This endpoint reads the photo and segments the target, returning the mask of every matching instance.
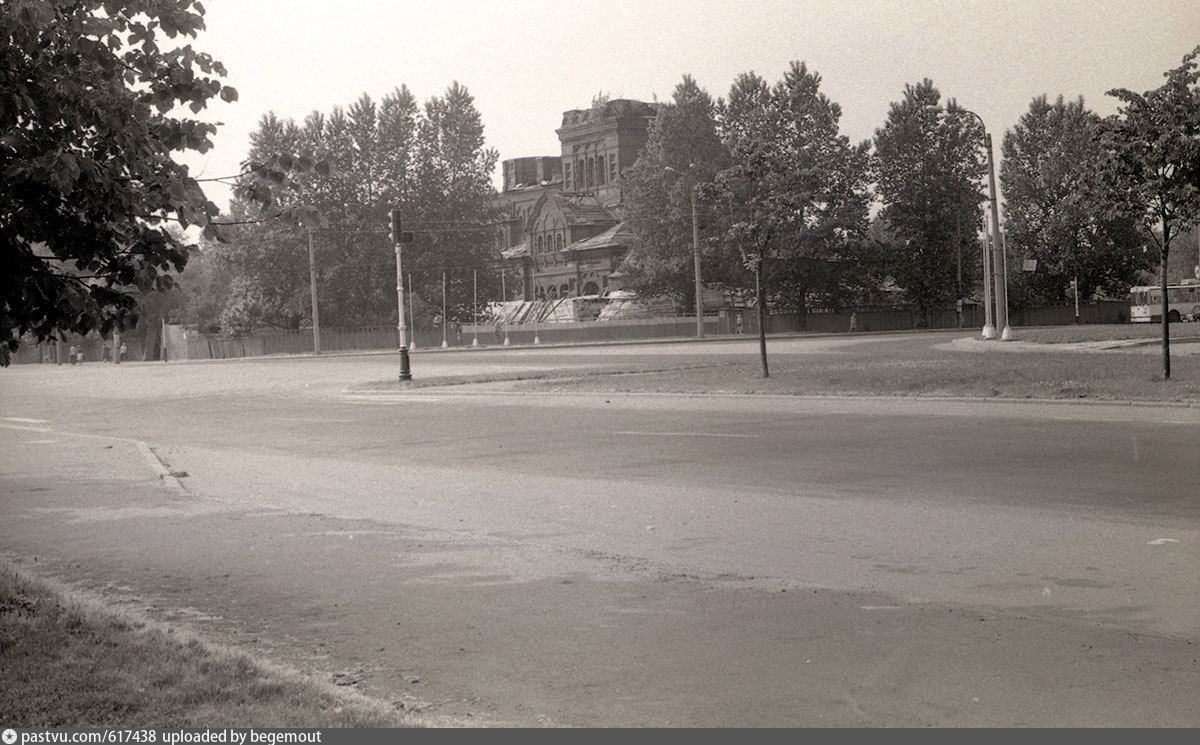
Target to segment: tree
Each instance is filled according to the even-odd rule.
[[[730,164],[715,175],[710,192],[724,221],[722,238],[727,248],[734,250],[753,277],[759,321],[761,377],[769,377],[765,340],[767,284],[773,282],[774,298],[803,306],[814,279],[814,265],[837,257],[854,240],[864,237],[867,227],[869,142],[853,145],[837,130],[842,109],[820,92],[821,77],[801,62],[795,62],[773,88],[754,73],[743,73],[733,83],[728,100],[718,103],[719,132],[730,154]]]
[[[492,173],[498,155],[484,146],[482,120],[468,91],[455,82],[442,97],[433,97],[421,109],[406,87],[397,88],[378,104],[364,94],[348,107],[309,113],[301,126],[266,114],[253,134],[248,167],[252,174],[241,182],[238,193],[250,196],[269,186],[274,198],[267,209],[239,206],[248,217],[265,217],[277,210],[307,210],[320,215],[320,224],[311,225],[318,270],[318,292],[322,322],[336,326],[397,321],[394,247],[388,239],[388,211],[400,209],[406,229],[415,231],[418,239],[406,252],[404,269],[414,275],[416,294],[441,308],[441,271],[451,270],[450,305],[457,320],[470,318],[473,294],[470,269],[490,267]],[[301,324],[309,315],[306,235],[284,226],[262,222],[238,231],[232,248],[212,247],[233,269],[225,321],[231,330],[266,324]],[[256,167],[263,163],[294,164],[288,153],[301,153],[297,161],[329,164],[328,172],[307,167],[290,179],[286,189],[263,179]],[[481,295],[486,298],[500,280],[490,272],[481,272]]]
[[[495,267],[493,228],[497,217],[494,205],[495,190],[490,178],[498,160],[498,152],[486,147],[482,119],[468,90],[454,81],[444,95],[428,100],[417,123],[412,176],[408,184],[409,205],[405,215],[406,224],[412,226],[416,239],[407,255],[414,275],[414,294],[429,305],[440,305],[442,271],[447,273],[448,316],[457,321],[470,321],[474,294],[471,270]],[[499,274],[490,270],[480,275],[480,290],[484,297],[499,296]]]
[[[1171,378],[1168,300],[1168,264],[1172,242],[1183,232],[1200,222],[1200,75],[1197,67],[1200,46],[1183,58],[1181,65],[1165,73],[1166,81],[1159,88],[1139,94],[1126,89],[1113,89],[1107,93],[1124,102],[1117,114],[1105,119],[1101,141],[1107,154],[1105,174],[1114,200],[1123,209],[1133,210],[1150,238],[1159,248],[1162,297],[1162,350],[1164,379]]]
[[[203,7],[194,0],[128,0],[120,4],[98,0],[8,0],[0,5],[0,31],[7,40],[0,54],[0,247],[4,259],[0,276],[0,364],[7,364],[25,334],[39,341],[67,333],[108,332],[135,322],[136,293],[167,289],[173,284],[170,272],[184,267],[188,251],[168,225],[207,227],[218,212],[185,166],[172,159],[176,150],[208,151],[216,125],[171,115],[181,105],[198,114],[214,97],[234,101],[237,92],[220,81],[226,70],[209,56],[175,40],[193,37],[203,28]]]
[[[1024,257],[1038,260],[1036,272],[1018,274],[1017,281],[1028,285],[1026,294],[1031,302],[1065,301],[1069,287],[1085,300],[1099,291],[1110,296],[1124,296],[1149,264],[1135,215],[1112,204],[1103,188],[1097,188],[1095,176],[1104,156],[1099,138],[1101,118],[1086,108],[1082,98],[1067,102],[1060,96],[1053,105],[1043,95],[1033,99],[1027,112],[1004,137],[1000,175],[1006,205],[1005,232],[1009,245]]]
[[[976,237],[982,225],[978,184],[986,169],[980,150],[982,132],[969,113],[959,107],[952,98],[943,109],[940,92],[928,78],[915,85],[906,85],[902,100],[891,104],[887,121],[875,134],[874,166],[883,207],[880,214],[894,237],[889,268],[908,301],[918,306],[928,319],[933,310],[944,307],[969,294],[975,271],[962,272],[962,255],[973,256]]]
[[[645,296],[670,296],[694,311],[694,254],[690,192],[711,181],[715,173],[728,165],[728,153],[717,134],[714,101],[690,76],[685,76],[675,89],[672,103],[662,106],[651,123],[647,141],[636,162],[622,177],[626,205],[624,220],[633,235],[630,252],[620,269],[628,276],[627,286]],[[730,284],[729,267],[721,265],[721,253],[711,250],[711,241],[705,240],[710,248],[702,258],[702,276],[707,284]],[[699,234],[707,239],[713,234],[714,216],[697,203]]]

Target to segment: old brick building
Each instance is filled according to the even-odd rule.
[[[585,110],[566,110],[558,133],[561,155],[511,159],[503,162],[503,189],[497,197],[503,216],[496,232],[497,247],[511,274],[519,267],[520,287],[509,288],[510,299],[532,300],[601,295],[617,286],[612,276],[627,252],[629,235],[621,222],[622,198],[619,176],[634,163],[647,139],[649,124],[657,111],[653,104],[623,99],[609,101]]]

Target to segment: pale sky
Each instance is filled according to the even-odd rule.
[[[1200,43],[1199,0],[761,0],[436,0],[205,0],[207,29],[194,45],[223,62],[240,97],[233,105],[214,100],[203,116],[223,123],[211,152],[186,158],[196,177],[236,174],[259,117],[268,111],[300,121],[309,111],[349,105],[364,92],[377,101],[403,83],[423,102],[456,80],[470,90],[482,115],[487,143],[505,158],[560,154],[556,133],[564,110],[587,107],[599,91],[621,98],[669,100],[674,86],[689,72],[714,98],[726,95],[735,76],[750,69],[774,83],[794,59],[823,75],[823,91],[843,107],[842,132],[855,141],[870,138],[906,85],[929,77],[942,93],[981,115],[998,146],[1004,132],[1013,126],[1036,94],[1084,96],[1087,105],[1103,115],[1115,112],[1115,101],[1104,92],[1117,86],[1142,91],[1161,85],[1162,74]],[[210,197],[225,208],[229,193],[210,183]]]

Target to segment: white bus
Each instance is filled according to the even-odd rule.
[[[1182,320],[1200,320],[1200,280],[1186,279],[1180,284],[1167,286],[1168,316],[1170,322],[1178,322]],[[1161,286],[1134,286],[1130,292],[1130,322],[1162,323],[1162,295]]]

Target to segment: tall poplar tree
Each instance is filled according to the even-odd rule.
[[[633,234],[632,249],[620,268],[628,278],[626,286],[646,296],[669,295],[694,312],[694,252],[692,222],[692,189],[697,190],[697,219],[702,249],[702,276],[705,284],[740,284],[730,278],[728,262],[722,261],[723,254],[712,249],[712,237],[719,224],[703,189],[717,172],[728,165],[729,156],[716,131],[715,102],[690,76],[685,76],[675,89],[672,102],[661,107],[650,126],[648,139],[635,164],[623,175],[622,185],[626,207],[623,219]]]
[[[978,233],[982,224],[980,181],[985,172],[982,133],[977,123],[952,99],[943,107],[940,92],[928,78],[918,84],[906,85],[902,99],[891,104],[885,126],[876,130],[874,164],[878,191],[884,205],[879,215],[895,240],[891,245],[889,268],[908,301],[918,306],[928,319],[932,311],[954,304],[955,300],[970,293],[976,271],[960,270],[964,263],[973,270],[979,264],[974,261]]]

